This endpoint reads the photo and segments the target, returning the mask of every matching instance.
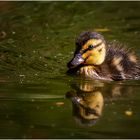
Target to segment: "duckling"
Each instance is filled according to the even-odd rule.
[[[76,49],[74,55],[74,56],[71,61],[67,64],[68,68],[69,68],[67,72],[70,74],[75,73],[82,76],[87,77],[91,79],[106,80],[116,81],[117,80],[140,79],[140,66],[137,58],[135,54],[129,50],[125,48],[121,44],[117,43],[107,43],[102,35],[96,32],[92,32],[88,31],[80,34],[80,35],[76,40]]]

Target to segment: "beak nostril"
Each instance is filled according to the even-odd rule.
[[[77,53],[71,62],[71,64],[75,66],[80,64],[85,61],[83,60],[85,59],[83,59],[81,54],[79,52],[78,55]]]

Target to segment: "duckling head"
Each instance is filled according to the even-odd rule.
[[[70,68],[74,68],[82,64],[85,65],[99,65],[103,63],[105,59],[106,53],[106,44],[103,36],[96,32],[83,32],[76,40],[76,49],[74,54],[74,58],[73,56],[72,60],[66,65]]]

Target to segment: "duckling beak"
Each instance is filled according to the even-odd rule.
[[[75,67],[81,64],[85,61],[82,57],[82,55],[83,54],[80,53],[76,54],[72,60],[66,65],[70,68],[71,68]]]

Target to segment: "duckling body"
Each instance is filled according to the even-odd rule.
[[[76,42],[76,46],[77,46],[75,51],[74,56],[70,62],[69,61],[68,66],[69,68],[68,73],[75,73],[80,75],[86,77],[93,79],[112,80],[117,80],[136,79],[140,79],[140,66],[138,61],[137,58],[134,53],[127,50],[123,48],[123,46],[117,43],[106,43],[103,36],[95,32],[84,32],[77,38]]]

